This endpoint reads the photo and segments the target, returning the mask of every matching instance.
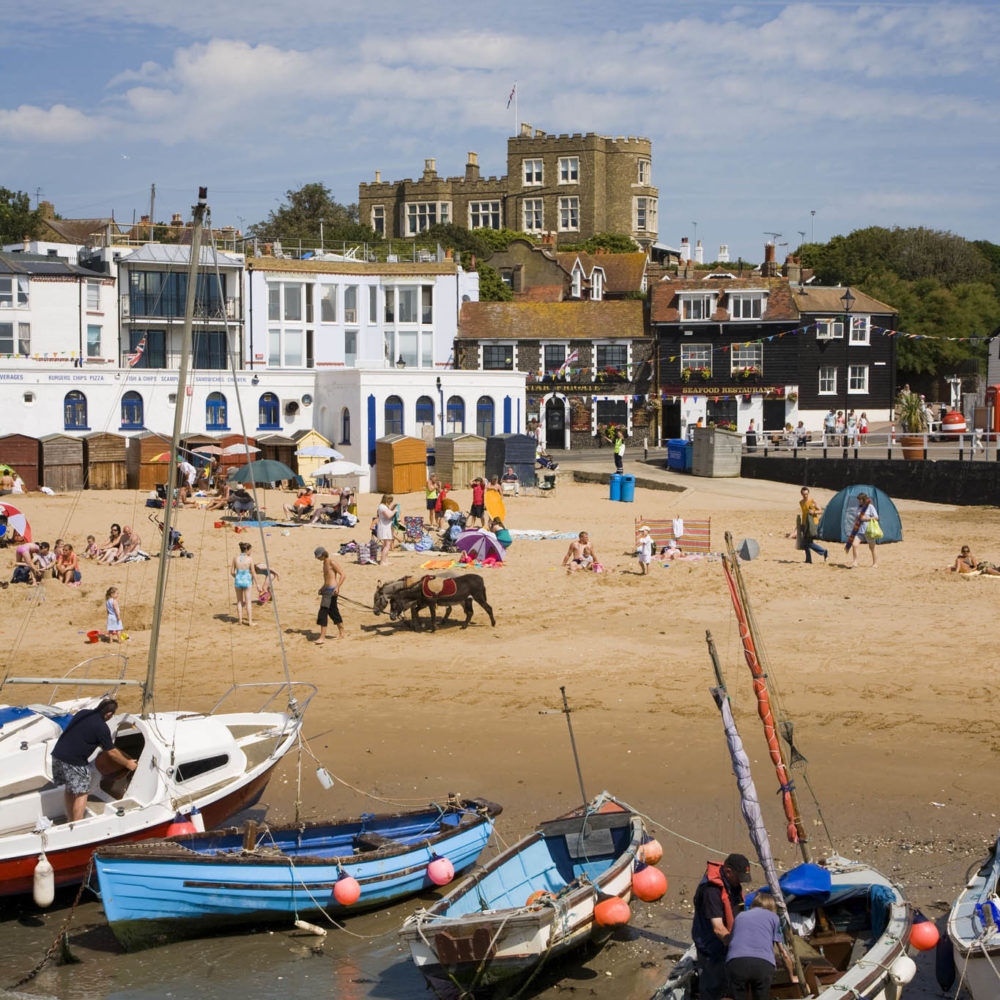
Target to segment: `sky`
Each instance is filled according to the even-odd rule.
[[[2,3],[4,30],[0,34],[0,185],[50,201],[64,218],[109,216],[127,224],[149,210],[150,186],[156,184],[156,220],[189,215],[199,185],[208,185],[213,224],[246,228],[282,205],[286,192],[319,180],[343,203],[356,202],[359,181],[417,178],[431,156],[441,176],[463,175],[467,151],[477,151],[483,176],[506,173],[506,141],[521,120],[550,133],[590,132],[651,138],[653,183],[659,188],[659,239],[676,248],[683,236],[702,241],[708,261],[725,242],[733,257],[759,262],[771,233],[781,251],[867,226],[924,226],[1000,243],[1000,92],[994,77],[1000,61],[1000,2],[746,2],[634,0],[627,4],[507,0],[503,3],[299,0],[289,5],[266,0],[104,0],[96,6],[73,0],[47,0],[37,4]]]

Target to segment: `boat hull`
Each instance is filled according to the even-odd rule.
[[[602,943],[612,932],[596,924],[594,912],[597,901],[614,896],[630,900],[633,863],[644,833],[640,817],[604,795],[597,810],[589,815],[587,836],[581,835],[582,813],[553,821],[507,850],[429,909],[408,918],[400,932],[419,971],[433,988],[476,992],[527,976],[545,964],[589,942]],[[528,897],[540,890],[547,895],[536,905],[526,905]]]
[[[947,928],[953,951],[957,976],[974,1000],[994,1000],[1000,992],[1000,930],[997,926],[1000,909],[996,903],[997,886],[1000,881],[1000,839],[999,837],[989,857],[969,879],[950,911]]]
[[[457,873],[472,866],[490,839],[500,807],[482,800],[468,800],[441,811],[437,807],[382,817],[373,817],[336,824],[265,829],[254,841],[263,850],[241,851],[242,835],[236,830],[184,837],[168,842],[98,850],[95,863],[104,908],[115,936],[128,951],[243,925],[257,925],[322,911],[336,918],[384,906],[434,886],[427,869],[436,856],[449,859]],[[358,880],[361,896],[353,905],[341,905],[332,893],[341,874]]]

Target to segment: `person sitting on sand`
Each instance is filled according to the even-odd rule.
[[[121,542],[118,554],[112,561],[114,563],[121,563],[125,561],[132,555],[139,551],[139,547],[141,542],[140,536],[130,526],[126,526],[122,529],[121,538]]]
[[[570,544],[562,565],[566,567],[568,573],[581,569],[591,569],[596,561],[596,556],[587,531],[581,531],[577,539],[573,540]]]
[[[89,534],[86,539],[87,543],[83,555],[87,559],[95,559],[99,554],[99,550],[96,544],[95,536]]]
[[[206,505],[206,510],[212,510],[225,509],[228,505],[230,494],[230,488],[227,477],[227,473],[223,472],[215,479],[218,483],[217,495]]]
[[[683,553],[674,537],[670,537],[660,551],[660,558],[671,560],[683,557]]]
[[[79,560],[70,543],[64,543],[58,555],[54,569],[54,574],[62,583],[74,585],[79,583],[81,576],[79,569]]]
[[[948,569],[961,574],[981,573],[985,575],[991,575],[1000,576],[1000,569],[988,562],[978,561],[972,553],[968,545],[963,545],[955,561]]]
[[[115,561],[120,551],[121,543],[121,528],[117,523],[113,523],[110,528],[108,541],[98,549],[97,562],[110,563]]]
[[[489,531],[494,534],[498,542],[502,545],[505,550],[511,545],[513,540],[508,529],[507,530],[500,518],[495,518],[490,521]]]

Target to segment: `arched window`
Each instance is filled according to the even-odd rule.
[[[350,444],[351,434],[351,420],[349,408],[343,407],[341,415],[341,439],[339,443],[344,444]]]
[[[385,402],[384,409],[385,434],[404,434],[403,403],[399,396],[394,395],[387,398]]]
[[[213,392],[206,399],[206,429],[211,430],[228,429],[227,418],[227,404],[225,395],[219,392]]]
[[[424,395],[419,397],[416,403],[416,422],[418,433],[422,424],[430,424],[433,428],[434,422],[434,404],[432,399],[428,396]]]
[[[144,416],[143,401],[141,395],[135,391],[129,391],[123,394],[121,402],[121,429],[133,430],[142,428]]]
[[[448,400],[446,408],[446,432],[451,433],[457,433],[464,432],[465,428],[465,404],[463,399],[458,396],[451,396]]]
[[[87,401],[85,395],[76,389],[66,393],[64,400],[64,429],[69,430],[89,429],[87,425]]]
[[[476,424],[476,434],[483,437],[491,437],[494,433],[494,402],[492,398],[487,396],[482,396],[477,401]]]
[[[270,391],[261,395],[259,399],[259,429],[275,430],[280,429],[280,406],[278,396]]]

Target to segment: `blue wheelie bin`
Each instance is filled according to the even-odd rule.
[[[620,495],[621,502],[634,502],[635,480],[634,475],[627,474],[622,476]]]
[[[611,475],[610,480],[610,501],[619,501],[623,498],[621,496],[622,476],[616,473]]]

